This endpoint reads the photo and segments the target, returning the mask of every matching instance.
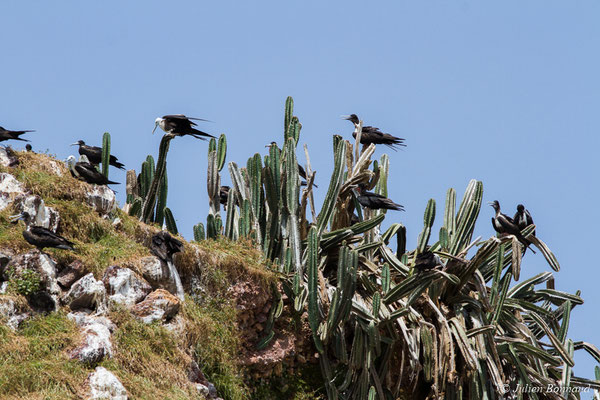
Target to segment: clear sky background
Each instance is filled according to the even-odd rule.
[[[600,271],[592,252],[597,244],[600,105],[600,2],[519,1],[487,2],[466,1],[322,2],[291,2],[106,1],[3,1],[0,5],[2,19],[0,83],[0,125],[10,129],[37,129],[29,136],[36,151],[48,151],[63,159],[77,151],[68,145],[79,139],[100,146],[103,131],[111,132],[113,153],[129,168],[138,170],[147,153],[156,156],[161,135],[151,135],[155,117],[176,113],[214,120],[199,127],[215,134],[228,134],[228,160],[244,165],[255,152],[265,153],[264,145],[274,140],[282,143],[284,98],[294,96],[295,112],[302,124],[301,143],[307,143],[320,187],[316,203],[320,203],[332,169],[332,133],[350,138],[352,126],[339,115],[357,113],[365,122],[406,139],[407,149],[390,153],[390,197],[405,206],[407,212],[389,212],[387,222],[402,222],[408,227],[409,245],[414,246],[422,225],[422,215],[429,197],[438,200],[438,212],[434,233],[439,229],[446,190],[454,186],[460,198],[471,178],[484,181],[484,202],[498,199],[508,215],[513,215],[517,203],[524,203],[533,215],[539,236],[554,251],[563,266],[556,279],[557,289],[574,292],[580,288],[586,303],[574,310],[569,337],[600,345]],[[190,238],[193,224],[206,221],[208,206],[206,193],[207,143],[188,137],[173,141],[168,155],[169,205],[184,236]],[[522,278],[549,269],[541,254],[526,253]],[[484,205],[475,233],[486,238],[494,234],[490,221],[492,209]],[[592,378],[595,361],[585,353],[576,356],[576,374]],[[121,182],[118,197],[124,203],[126,173],[112,169],[110,178]],[[225,168],[223,182],[230,182]],[[377,158],[386,149],[377,148]]]

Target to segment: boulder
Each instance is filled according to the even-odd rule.
[[[140,276],[130,269],[117,266],[110,266],[106,271],[103,278],[103,282],[106,287],[109,301],[128,306],[132,306],[141,301],[152,291],[152,287]]]
[[[7,326],[16,331],[21,323],[31,315],[26,312],[21,312],[20,308],[17,304],[14,299],[9,296],[2,296],[0,299],[0,320],[3,320]]]
[[[12,257],[6,269],[14,268],[14,272],[18,275],[27,269],[32,270],[38,273],[40,280],[40,291],[29,297],[32,307],[40,311],[54,311],[61,291],[56,279],[56,263],[46,254],[35,249],[28,252]],[[3,278],[7,278],[5,273]]]
[[[85,274],[85,268],[83,264],[80,260],[75,260],[60,271],[57,276],[57,281],[60,286],[65,289],[69,288],[79,279]]]
[[[0,166],[9,167],[13,167],[18,166],[19,162],[18,158],[14,155],[14,151],[10,148],[0,147]]]
[[[80,327],[85,327],[94,324],[99,324],[103,325],[112,333],[116,329],[116,325],[112,321],[106,317],[102,316],[93,315],[90,310],[84,310],[80,311],[70,312],[66,317],[73,321]]]
[[[89,386],[90,397],[87,399],[94,400],[98,399],[109,400],[127,400],[128,398],[127,393],[124,387],[117,377],[105,368],[98,366],[88,377],[87,382],[87,386]]]
[[[41,226],[49,229],[55,232],[58,227],[60,220],[59,213],[54,209],[50,207],[46,207],[42,198],[37,195],[22,195],[15,199],[15,206],[19,213],[26,212],[30,215],[31,219],[30,225],[35,226]]]
[[[71,288],[67,294],[63,296],[63,302],[73,310],[82,308],[89,309],[97,309],[102,312],[105,308],[106,296],[105,288],[102,282],[95,279],[93,273],[89,273],[73,284]]]
[[[12,175],[7,173],[0,173],[0,211],[8,207],[8,205],[12,203],[16,197],[20,195],[24,195],[25,191],[25,187]]]
[[[151,293],[141,302],[135,305],[131,310],[135,316],[145,323],[151,323],[158,320],[163,322],[171,320],[178,312],[180,307],[180,301],[178,298],[167,291],[162,289],[158,289]]]
[[[87,203],[93,207],[100,215],[107,215],[111,213],[116,207],[116,197],[115,192],[108,187],[103,185],[90,185],[86,195],[86,199]]]
[[[80,361],[90,365],[94,365],[100,362],[105,358],[108,358],[112,356],[112,344],[110,340],[111,336],[111,331],[103,324],[98,322],[94,322],[83,326],[81,331],[82,337],[82,343],[77,347],[71,351],[70,355],[72,359],[77,359]]]

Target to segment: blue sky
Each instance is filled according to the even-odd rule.
[[[0,125],[10,129],[37,129],[29,136],[36,151],[48,150],[63,159],[76,150],[67,145],[79,139],[100,145],[103,131],[111,132],[113,153],[129,168],[138,169],[147,154],[156,155],[161,135],[151,135],[155,117],[171,113],[182,113],[215,121],[200,126],[210,132],[228,134],[228,160],[241,164],[273,140],[281,142],[285,96],[294,96],[296,113],[303,125],[300,142],[308,144],[313,166],[323,193],[332,167],[332,133],[350,137],[352,125],[338,116],[355,112],[367,123],[407,139],[408,148],[391,154],[390,197],[405,206],[406,213],[388,213],[388,221],[405,223],[413,247],[422,226],[422,215],[428,198],[438,200],[438,228],[446,190],[453,186],[461,197],[469,180],[475,178],[484,182],[484,202],[498,199],[509,215],[523,202],[535,217],[539,237],[553,249],[563,268],[557,275],[557,289],[573,292],[580,288],[586,303],[573,312],[570,336],[600,345],[600,334],[597,311],[600,307],[599,269],[590,253],[595,246],[598,188],[600,108],[600,46],[599,3],[590,1],[418,2],[271,2],[156,2],[4,1],[0,3],[2,64],[0,83]],[[172,143],[168,158],[169,203],[182,233],[190,238],[192,225],[206,219],[206,143],[190,138],[179,138]],[[549,269],[542,256],[526,254],[523,277]],[[492,208],[483,207],[476,233],[486,238],[494,234],[490,222]],[[586,355],[578,355],[576,373],[592,378],[594,361]],[[110,178],[122,182],[118,197],[123,201],[125,173],[112,169]]]

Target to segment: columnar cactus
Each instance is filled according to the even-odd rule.
[[[106,132],[103,135],[103,141],[101,159],[102,169],[102,173],[107,179],[109,176],[109,165],[110,161],[111,141],[110,133]]]

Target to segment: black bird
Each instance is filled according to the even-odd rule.
[[[524,205],[520,204],[517,207],[517,211],[513,218],[514,221],[521,231],[530,225],[534,224],[532,217],[528,210],[525,209]],[[532,234],[535,236],[535,230]]]
[[[23,139],[19,137],[21,135],[25,133],[32,132],[36,132],[33,130],[28,130],[14,131],[8,130],[0,126],[0,143],[1,141],[10,140],[15,140],[24,141],[28,142],[30,140]]]
[[[22,232],[24,238],[28,243],[37,247],[40,251],[46,248],[55,248],[69,250],[74,250],[73,243],[61,236],[46,228],[38,226],[28,226],[31,221],[30,213],[25,212],[11,217],[15,223],[19,220],[24,220],[27,229]]]
[[[82,139],[77,142],[70,145],[72,146],[77,145],[79,146],[79,154],[86,156],[91,164],[98,165],[102,162],[102,147],[92,146],[86,145]],[[117,168],[121,169],[125,169],[124,164],[120,163],[114,155],[110,155],[109,164]]]
[[[219,192],[219,203],[225,206],[227,205],[228,195],[229,195],[230,187],[226,185],[224,185],[220,187]]]
[[[531,243],[521,234],[521,231],[518,226],[511,217],[501,213],[500,205],[498,201],[494,200],[488,204],[493,207],[495,211],[495,216],[491,220],[493,226],[497,233],[504,234],[511,234],[517,237],[517,238],[525,247],[526,250]]]
[[[106,185],[109,184],[118,184],[120,183],[108,180],[105,175],[98,171],[95,166],[89,163],[85,162],[77,162],[73,164],[72,161],[74,161],[74,157],[70,156],[67,162],[68,162],[71,173],[76,179],[82,180],[90,184]]]
[[[154,132],[158,126],[167,133],[178,136],[190,135],[201,140],[206,140],[202,137],[209,137],[214,138],[214,136],[202,131],[192,128],[197,125],[191,120],[208,121],[203,119],[187,117],[181,114],[175,115],[166,115],[161,118],[156,118],[155,123]]]
[[[404,211],[404,207],[401,205],[395,203],[390,199],[378,194],[366,191],[364,184],[360,184],[354,189],[357,193],[357,199],[360,204],[364,207],[371,209],[387,209],[391,210]]]
[[[377,127],[369,126],[363,126],[362,130],[360,143],[364,145],[368,145],[372,143],[377,144],[382,144],[386,145],[396,151],[396,146],[405,146],[404,141],[405,139],[396,137],[390,134],[382,132]],[[355,128],[359,125],[359,118],[355,113],[343,118],[350,121],[354,124]],[[356,139],[356,132],[353,132],[352,136]]]
[[[174,238],[166,231],[161,231],[151,237],[152,242],[150,248],[151,252],[156,256],[166,262],[172,261],[173,254],[177,253],[182,251],[184,247],[182,242]]]
[[[414,267],[417,272],[421,272],[433,269],[439,265],[443,265],[439,256],[428,250],[422,253],[421,253],[416,256],[415,263]]]
[[[29,152],[33,151],[32,150],[32,148],[31,144],[28,143],[26,146],[26,150]]]

